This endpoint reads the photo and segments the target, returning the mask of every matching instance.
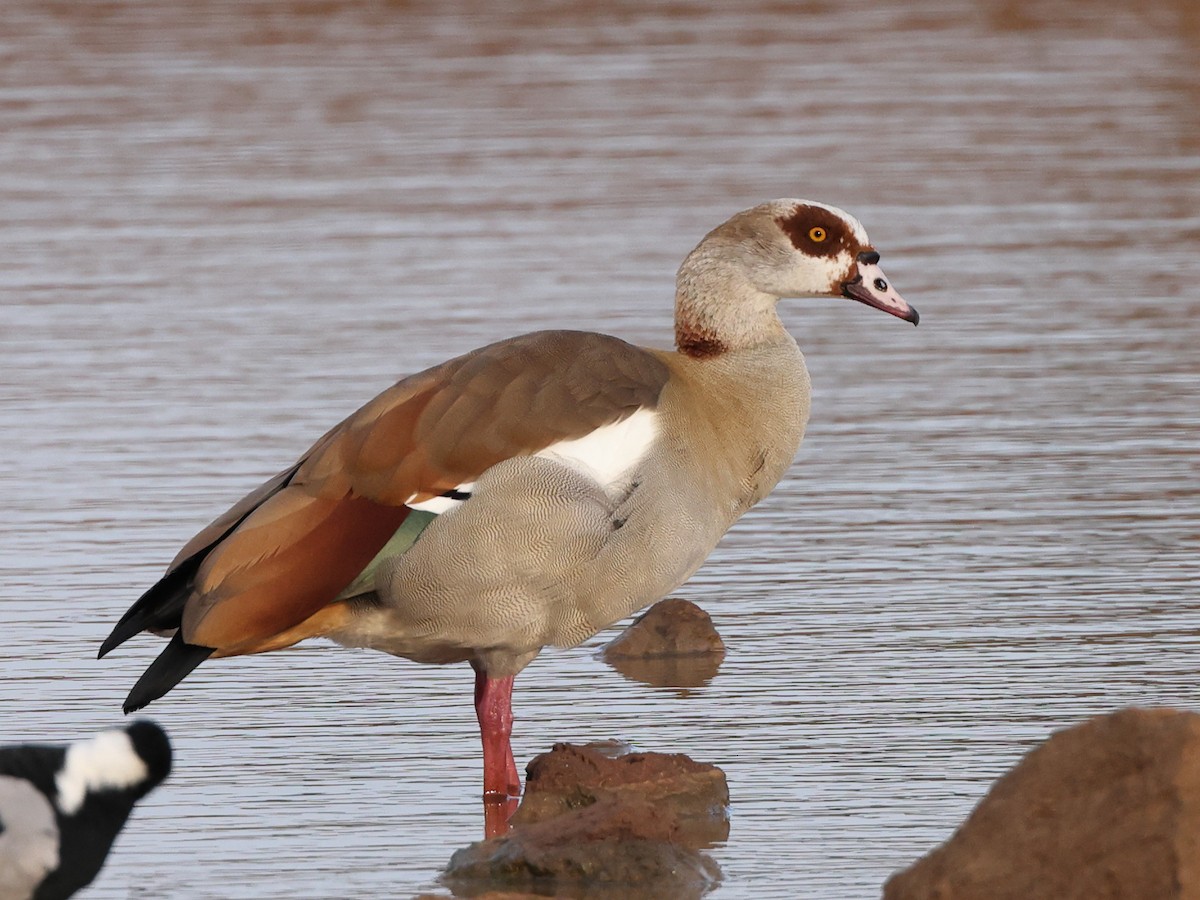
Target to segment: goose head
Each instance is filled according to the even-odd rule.
[[[785,277],[773,287],[781,291],[778,296],[844,296],[881,310],[917,325],[920,315],[895,290],[884,276],[879,266],[880,255],[871,245],[865,230],[858,220],[841,209],[812,201],[798,200],[781,200],[763,206],[774,214],[774,221],[791,245],[791,265],[778,272]]]
[[[677,277],[676,308],[676,336],[681,352],[704,356],[765,341],[783,330],[774,308],[779,299],[829,296],[850,298],[917,325],[919,315],[890,284],[879,265],[880,258],[859,221],[844,210],[815,201],[780,198],[739,213],[708,234],[683,262]]]

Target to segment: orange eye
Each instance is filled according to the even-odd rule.
[[[825,229],[819,226],[811,228],[808,234],[811,240],[818,243],[825,241],[827,237],[827,233]]]

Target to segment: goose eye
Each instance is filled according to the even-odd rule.
[[[825,229],[819,226],[817,226],[810,229],[809,234],[810,239],[818,243],[825,241],[827,237],[827,233]]]

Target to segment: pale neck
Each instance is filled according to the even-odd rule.
[[[716,356],[729,352],[777,343],[788,338],[776,311],[777,297],[757,289],[750,281],[744,265],[719,258],[701,246],[688,256],[678,271],[675,308],[676,345],[680,352],[699,358]]]

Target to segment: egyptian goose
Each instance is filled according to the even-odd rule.
[[[113,843],[137,801],[163,781],[170,772],[172,754],[167,735],[153,722],[138,720],[123,730],[110,730],[67,746],[34,744],[0,747],[0,898],[7,900],[67,898],[90,883],[100,870]]]
[[[840,209],[814,202],[783,198],[739,213],[706,236],[684,261],[677,275],[674,351],[642,348],[596,332],[542,331],[500,341],[399,381],[325,434],[295,463],[233,506],[184,546],[161,579],[124,614],[100,650],[100,657],[142,630],[175,634],[128,695],[125,711],[135,710],[164,695],[206,658],[269,652],[315,636],[429,663],[469,662],[475,670],[475,703],[483,741],[485,798],[500,800],[520,793],[519,778],[510,748],[512,679],[546,646],[570,647],[671,592],[700,566],[732,523],[770,491],[788,468],[800,443],[809,411],[809,381],[801,353],[775,312],[782,297],[846,296],[916,324],[919,315],[886,281],[861,223]]]

